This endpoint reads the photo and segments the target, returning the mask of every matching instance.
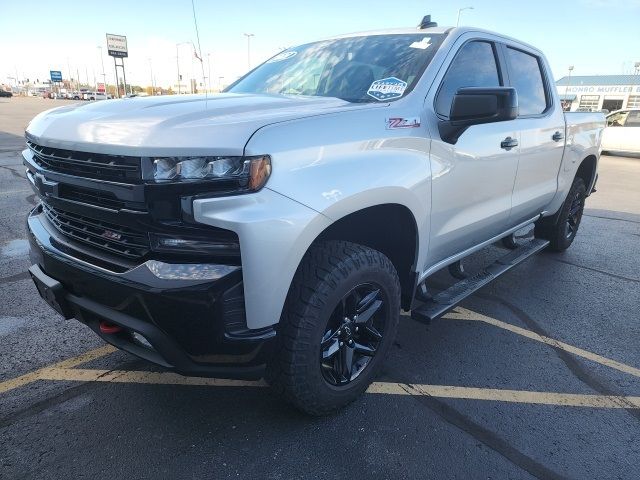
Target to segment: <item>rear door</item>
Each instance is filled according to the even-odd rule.
[[[511,207],[511,198],[518,162],[518,131],[513,120],[471,126],[461,135],[455,145],[445,142],[440,138],[437,126],[439,121],[448,119],[454,95],[461,87],[490,87],[505,86],[505,81],[496,44],[490,40],[465,37],[459,39],[459,45],[449,53],[427,99],[427,112],[436,111],[431,125],[432,141],[430,156],[432,175],[432,204],[429,255],[431,265],[502,233],[506,228]],[[502,143],[509,137],[516,146],[503,148]]]
[[[510,86],[516,88],[519,106],[519,116],[515,122],[520,134],[520,147],[517,174],[513,191],[512,208],[509,223],[514,226],[533,217],[544,210],[557,191],[557,180],[563,156],[565,141],[565,119],[561,106],[554,104],[554,97],[551,92],[552,79],[544,59],[538,52],[524,48],[519,45],[503,44],[502,51],[506,64]]]

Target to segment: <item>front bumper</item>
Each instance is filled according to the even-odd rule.
[[[261,379],[272,348],[275,332],[272,328],[246,329],[242,276],[240,267],[205,264],[210,274],[202,278],[184,276],[184,266],[176,269],[179,275],[170,275],[173,265],[164,263],[161,276],[148,262],[122,273],[115,273],[87,263],[73,256],[73,246],[50,225],[39,206],[30,213],[27,224],[33,265],[30,271],[43,298],[67,318],[76,318],[87,325],[110,344],[154,363],[182,374],[223,378],[248,379]],[[104,333],[99,326],[105,320],[122,328],[116,333]]]

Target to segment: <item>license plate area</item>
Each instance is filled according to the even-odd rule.
[[[33,265],[29,270],[30,275],[40,295],[47,303],[47,304],[66,319],[74,318],[73,312],[68,303],[65,297],[65,292],[61,283],[48,276],[42,271],[38,265]]]

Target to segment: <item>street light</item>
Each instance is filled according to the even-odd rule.
[[[191,42],[181,42],[176,44],[176,55],[177,65],[178,85],[178,95],[182,94],[181,93],[181,80],[180,76],[179,55],[179,46],[187,44],[191,44]]]
[[[152,60],[150,56],[148,59],[149,63],[151,78],[151,84],[152,92],[152,96],[154,96],[156,92],[155,91],[154,77],[153,75]]]
[[[211,63],[210,61],[211,53],[207,53],[208,67],[207,86],[207,92],[209,93],[211,90]]]
[[[251,70],[250,51],[250,39],[255,35],[251,33],[244,33],[244,34],[247,38],[247,54],[248,70]]]
[[[568,92],[568,87],[570,83],[570,80],[573,69],[574,71],[574,66],[569,66],[568,69],[568,73],[567,84],[565,90],[565,98]]]
[[[456,27],[459,26],[460,16],[461,16],[461,12],[465,10],[472,10],[475,8],[472,6],[467,6],[469,7],[465,7],[458,9],[457,16]]]

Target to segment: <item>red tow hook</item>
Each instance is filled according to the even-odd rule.
[[[100,330],[101,333],[106,334],[114,334],[118,333],[122,331],[122,327],[106,321],[101,321],[99,326]]]

